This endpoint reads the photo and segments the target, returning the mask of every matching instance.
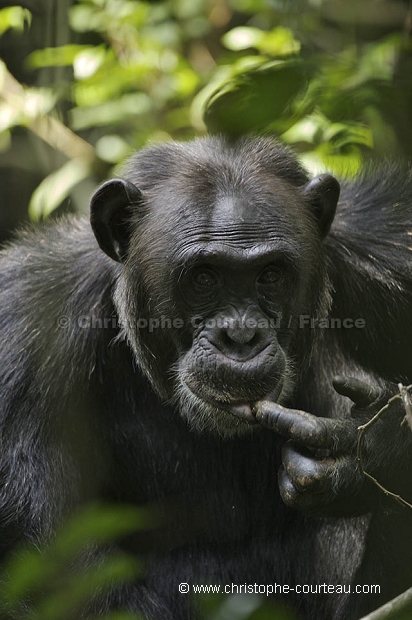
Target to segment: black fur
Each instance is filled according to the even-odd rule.
[[[131,160],[125,177],[143,194],[142,204],[124,207],[126,220],[116,219],[116,229],[121,226],[122,252],[108,248],[116,262],[101,252],[87,221],[71,218],[26,231],[1,254],[0,291],[0,420],[1,436],[0,541],[4,555],[19,541],[47,541],[63,519],[81,503],[96,499],[156,505],[165,518],[165,528],[146,545],[147,572],[142,582],[113,591],[97,603],[96,614],[120,607],[141,612],[149,620],[188,620],[196,617],[190,607],[191,597],[178,593],[179,582],[230,584],[380,584],[381,595],[289,594],[279,597],[306,620],[351,620],[411,585],[411,511],[401,508],[359,477],[351,443],[351,467],[341,475],[337,457],[331,482],[319,503],[309,490],[310,504],[301,505],[278,480],[283,440],[275,430],[271,408],[260,426],[240,423],[241,429],[223,425],[212,408],[204,425],[179,415],[175,380],[181,354],[190,348],[194,335],[187,327],[136,331],[134,320],[181,317],[190,301],[180,300],[180,282],[185,282],[182,263],[193,235],[237,248],[237,230],[219,216],[212,228],[209,204],[223,195],[242,200],[247,229],[265,237],[272,206],[280,232],[299,240],[302,257],[295,258],[301,284],[285,288],[284,315],[289,295],[304,316],[365,319],[364,329],[314,329],[308,325],[278,331],[279,340],[288,352],[290,383],[281,404],[330,419],[351,421],[351,402],[332,388],[332,377],[337,374],[357,378],[378,388],[383,400],[396,392],[396,382],[412,383],[410,308],[412,299],[412,169],[388,165],[343,185],[336,218],[325,240],[333,201],[308,185],[308,176],[287,149],[268,139],[246,139],[232,145],[219,138],[158,146],[143,150]],[[409,428],[400,425],[405,411],[398,405],[367,434],[365,464],[378,480],[411,501],[412,442]],[[262,399],[268,389],[245,383],[236,389],[245,401]],[[103,250],[111,245],[112,212],[99,223]],[[381,405],[374,403],[353,410],[357,424],[370,418]],[[337,189],[330,177],[319,181],[327,195]],[[129,539],[128,550],[139,554],[143,547]],[[218,390],[230,389],[216,376]],[[119,328],[118,312],[127,328]],[[317,467],[317,450],[310,452]]]

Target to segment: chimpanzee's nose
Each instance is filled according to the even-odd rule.
[[[228,339],[239,345],[244,345],[248,344],[255,338],[256,334],[256,328],[254,327],[243,326],[237,327],[230,326],[226,328],[226,334]]]
[[[215,347],[228,357],[239,361],[243,361],[255,357],[266,347],[271,343],[271,334],[269,328],[264,324],[258,324],[258,321],[252,316],[243,315],[233,319],[228,319],[210,330],[210,340]]]

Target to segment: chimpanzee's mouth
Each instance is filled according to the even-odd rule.
[[[276,387],[276,389],[270,393],[251,401],[229,401],[224,402],[220,401],[215,401],[215,403],[218,407],[223,409],[234,416],[243,420],[250,424],[259,424],[255,417],[254,408],[257,401],[264,400],[268,400],[276,403],[282,392],[283,382],[281,379]]]
[[[221,408],[238,418],[242,419],[250,424],[258,424],[254,414],[254,403],[244,402],[228,402],[224,403],[220,402],[215,403]]]
[[[253,401],[221,400],[217,398],[206,398],[202,395],[201,399],[216,410],[227,413],[241,421],[243,421],[251,425],[258,424],[254,414],[254,406],[256,401],[261,399],[257,399]]]
[[[240,423],[245,423],[248,425],[258,425],[259,423],[256,419],[254,408],[257,402],[263,400],[268,400],[273,402],[277,402],[282,393],[284,381],[281,379],[277,384],[274,390],[265,394],[247,395],[241,396],[239,395],[231,397],[230,393],[221,396],[218,394],[207,394],[204,384],[201,391],[193,388],[198,387],[185,382],[186,387],[196,398],[212,407],[215,411],[214,416],[219,416],[219,412],[229,414]]]

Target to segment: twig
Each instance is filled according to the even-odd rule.
[[[410,391],[410,386],[406,387],[399,383],[398,386],[402,400],[406,413],[404,421],[409,427],[412,431],[412,408],[410,398],[409,389]]]
[[[378,480],[371,475],[369,473],[362,469],[362,473],[369,479],[386,495],[392,498],[400,504],[411,509],[412,509],[412,505],[399,495],[392,492],[387,489],[382,485],[378,481]]]
[[[357,458],[359,465],[362,474],[370,480],[386,495],[390,497],[403,506],[412,509],[412,505],[399,495],[390,491],[378,482],[378,480],[368,473],[364,468],[362,456],[362,447],[365,434],[390,407],[395,400],[401,400],[405,408],[406,412],[405,418],[410,426],[412,423],[412,409],[408,391],[411,386],[405,387],[401,384],[398,384],[399,391],[400,393],[393,396],[387,402],[368,422],[358,427],[359,435],[357,445]]]
[[[360,620],[388,620],[394,617],[398,614],[412,609],[412,587],[398,596],[372,612],[369,614],[361,618]]]

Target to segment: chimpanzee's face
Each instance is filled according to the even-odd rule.
[[[289,344],[298,319],[295,314],[308,309],[305,298],[311,277],[309,256],[313,254],[313,250],[298,230],[291,235],[292,221],[287,222],[287,214],[281,206],[258,204],[253,197],[244,194],[220,197],[216,200],[205,218],[197,217],[199,225],[190,227],[188,219],[180,225],[182,236],[175,248],[175,273],[179,274],[173,293],[190,337],[182,340],[175,368],[175,392],[180,402],[180,410],[192,425],[198,428],[212,427],[224,434],[249,430],[255,423],[252,408],[255,402],[264,398],[282,402],[293,384],[292,364],[289,358]]]
[[[111,243],[108,253],[118,251],[124,267],[117,289],[116,302],[129,341],[140,365],[160,395],[175,403],[190,426],[198,430],[214,430],[225,437],[250,432],[255,426],[253,404],[262,398],[283,402],[293,387],[294,350],[300,315],[312,315],[317,312],[324,296],[322,238],[330,224],[337,199],[336,191],[330,203],[322,198],[329,188],[336,190],[334,178],[326,177],[298,186],[258,165],[246,159],[242,167],[231,158],[224,167],[199,156],[196,162],[187,161],[185,168],[143,190],[140,198],[135,194],[135,201],[141,200],[142,207],[138,216],[132,218],[132,234],[119,233],[119,217],[110,216],[107,230],[123,249],[123,254]],[[127,197],[139,190],[127,182]]]

